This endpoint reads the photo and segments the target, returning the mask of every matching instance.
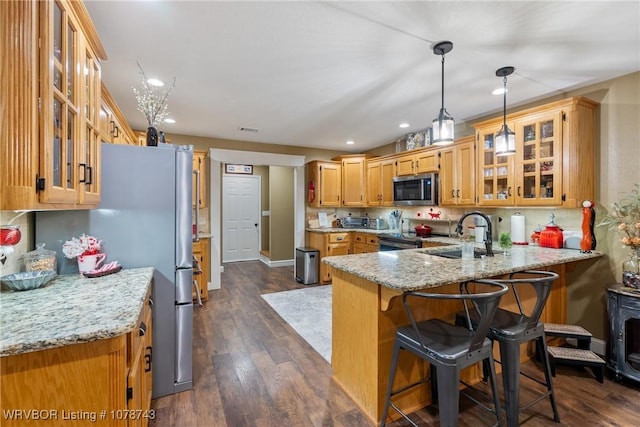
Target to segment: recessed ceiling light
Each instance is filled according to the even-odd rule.
[[[164,121],[166,123],[172,124],[176,123],[175,119],[169,118],[165,118]]]
[[[502,87],[495,89],[492,91],[492,95],[503,95],[505,92],[505,89]],[[507,92],[508,90],[508,89],[506,90]]]
[[[147,83],[153,86],[155,86],[159,87],[164,86],[164,84],[161,80],[153,78],[149,78],[148,80],[147,78]]]
[[[347,146],[348,145],[352,145],[355,144],[355,141],[351,140],[350,140],[346,141]]]
[[[398,125],[400,126],[398,127],[403,128],[407,128],[411,125],[410,124],[405,122]]]

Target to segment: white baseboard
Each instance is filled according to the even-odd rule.
[[[260,255],[260,261],[270,267],[275,267],[292,266],[294,265],[294,261],[293,259],[289,260],[286,260],[272,261],[267,257],[261,254]]]
[[[208,282],[207,287],[208,291],[217,290],[217,289],[221,289],[221,287],[220,285],[216,286],[214,286],[212,282]]]

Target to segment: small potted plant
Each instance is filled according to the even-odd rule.
[[[503,250],[503,254],[504,256],[508,256],[511,248],[513,244],[511,239],[510,237],[510,233],[504,232],[500,234],[499,243],[500,248]]]

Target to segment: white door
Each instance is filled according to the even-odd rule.
[[[222,249],[223,253],[222,262],[228,262],[254,260],[259,260],[260,230],[259,226],[260,200],[260,176],[232,176],[224,175],[223,180],[223,228],[222,232],[223,236]]]

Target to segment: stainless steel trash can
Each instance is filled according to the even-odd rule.
[[[297,281],[303,284],[314,284],[318,283],[319,257],[319,250],[312,248],[302,247],[300,248],[296,248],[295,272],[296,280]]]

